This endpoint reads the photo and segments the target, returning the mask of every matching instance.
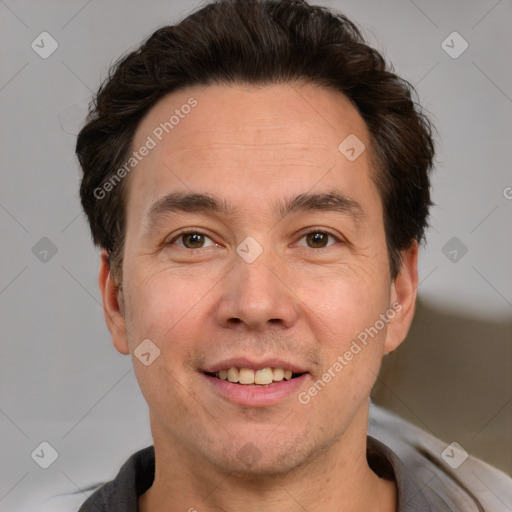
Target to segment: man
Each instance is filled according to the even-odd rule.
[[[418,282],[417,260],[431,204],[429,176],[434,154],[431,124],[411,98],[412,88],[387,68],[382,57],[365,43],[356,27],[345,16],[298,1],[223,0],[209,4],[177,25],[159,29],[140,48],[120,61],[99,91],[90,118],[78,137],[77,152],[84,174],[80,194],[95,242],[101,249],[100,284],[106,319],[116,350],[132,356],[135,373],[149,408],[154,446],[131,456],[114,481],[96,490],[79,511],[208,511],[245,509],[250,511],[440,511],[507,510],[509,478],[471,457],[458,472],[443,464],[439,441],[377,409],[371,427],[386,444],[368,435],[370,394],[384,355],[396,349],[406,336],[413,317]],[[491,492],[475,484],[477,477],[491,483]]]

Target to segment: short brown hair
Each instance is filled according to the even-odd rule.
[[[126,179],[111,189],[105,199],[99,200],[95,192],[114,176],[130,154],[134,134],[142,118],[157,101],[170,92],[192,85],[229,84],[255,84],[260,85],[301,81],[335,89],[349,98],[364,120],[370,132],[372,152],[376,158],[377,172],[372,173],[384,206],[384,222],[391,278],[396,278],[401,266],[401,250],[407,249],[414,240],[423,241],[431,202],[429,173],[432,167],[434,154],[433,127],[413,97],[415,91],[409,83],[396,75],[377,51],[367,45],[358,28],[342,14],[298,0],[218,0],[209,3],[177,24],[161,28],[151,35],[140,47],[117,62],[100,88],[91,106],[87,122],[78,136],[76,150],[83,173],[80,192],[82,204],[89,221],[94,243],[109,251],[112,274],[120,279],[126,220]]]

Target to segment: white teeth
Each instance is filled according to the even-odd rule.
[[[226,376],[228,381],[233,383],[237,383],[239,380],[239,372],[237,368],[232,367],[227,370]]]
[[[246,368],[241,368],[239,372],[239,383],[242,384],[253,384],[255,381],[255,374],[253,370]]]
[[[281,368],[271,368],[269,367],[257,370],[246,368],[240,368],[232,367],[228,369],[219,370],[216,374],[217,377],[222,380],[226,380],[232,383],[239,383],[245,385],[257,384],[258,385],[268,385],[274,382],[278,382],[284,380],[290,380],[292,377],[292,371]]]
[[[273,373],[273,380],[276,381],[280,381],[284,379],[284,370],[281,368],[274,368],[272,369]]]
[[[254,383],[261,385],[267,385],[273,382],[273,372],[271,368],[263,368],[265,369],[257,370],[254,374]]]

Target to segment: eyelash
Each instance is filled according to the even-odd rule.
[[[318,228],[312,227],[314,228],[309,228],[306,232],[305,231],[299,239],[300,240],[301,240],[309,234],[314,233],[319,233],[327,235],[331,237],[338,243],[342,243],[344,241],[343,240],[329,231],[323,230],[325,229]],[[331,246],[327,246],[327,247],[316,248],[318,249],[325,249]],[[331,244],[334,245],[336,244]]]
[[[331,237],[338,243],[343,243],[343,240],[338,237],[330,232],[323,229],[315,228],[309,228],[304,234],[298,239],[301,240],[309,234],[314,233],[318,233],[327,235]],[[173,239],[166,243],[166,245],[172,245],[178,240],[187,235],[196,234],[201,235],[210,239],[213,243],[213,240],[210,236],[203,232],[199,230],[190,230],[181,233],[174,237]],[[307,248],[319,250],[320,249],[325,249],[331,246],[317,248],[313,248],[305,246],[301,246]],[[177,246],[190,251],[194,250],[183,246]],[[195,249],[197,250],[201,249],[205,249],[208,247],[200,247]]]
[[[196,234],[201,235],[213,241],[212,238],[205,233],[199,230],[189,230],[191,231],[186,231],[179,234],[173,238],[173,239],[166,243],[166,245],[171,245],[175,243],[178,240],[187,235]],[[190,250],[194,250],[183,246],[177,246],[190,251]],[[197,249],[205,249],[205,247],[201,247]]]

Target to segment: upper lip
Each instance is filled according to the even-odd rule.
[[[250,359],[246,357],[242,357],[238,358],[232,358],[220,361],[203,368],[203,371],[207,373],[215,373],[221,370],[226,370],[233,367],[240,368],[247,368],[257,370],[270,367],[271,368],[282,368],[285,370],[290,370],[294,373],[305,373],[308,371],[299,365],[276,358],[269,358],[258,360],[254,358]]]

